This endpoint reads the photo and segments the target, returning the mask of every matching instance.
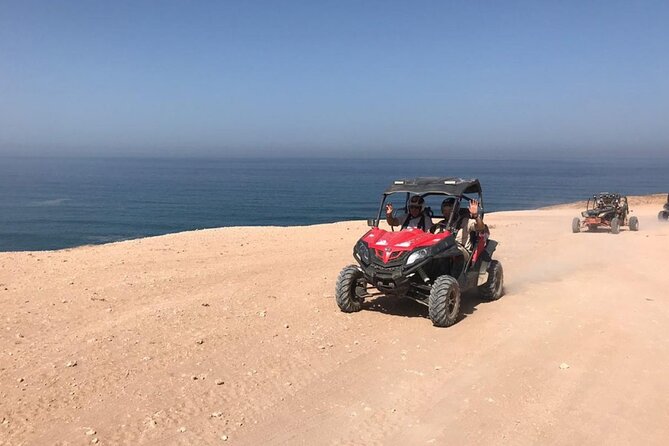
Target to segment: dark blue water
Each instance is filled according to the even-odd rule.
[[[247,225],[300,225],[369,218],[376,215],[382,191],[395,179],[418,176],[454,176],[479,178],[483,186],[486,211],[524,209],[584,199],[595,192],[606,190],[630,195],[666,192],[669,188],[669,160],[546,161],[417,160],[267,159],[101,159],[33,158],[0,158],[0,251],[55,249],[200,228]]]

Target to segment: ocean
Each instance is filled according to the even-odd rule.
[[[570,161],[506,160],[314,159],[173,159],[105,158],[38,158],[0,157],[0,251],[49,250],[211,227],[272,225],[279,226],[307,225],[376,217],[383,190],[395,179],[419,176],[456,176],[464,178],[477,177],[483,183],[485,211],[530,209],[553,204],[582,200],[596,192],[607,191],[631,195],[666,193],[669,188],[669,159],[615,159]]]

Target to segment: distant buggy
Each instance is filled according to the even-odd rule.
[[[667,197],[667,203],[664,204],[663,209],[658,214],[658,220],[663,221],[665,221],[669,220],[669,194]]]
[[[572,220],[572,232],[579,233],[584,227],[590,231],[594,231],[600,228],[610,229],[611,234],[618,234],[621,226],[628,226],[631,231],[638,231],[639,227],[638,217],[633,216],[628,218],[629,210],[627,197],[616,193],[611,193],[603,192],[595,195],[589,199],[586,206],[586,210],[581,213],[582,218],[576,217]]]

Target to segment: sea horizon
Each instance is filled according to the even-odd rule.
[[[493,153],[487,152],[483,155],[438,157],[432,156],[415,156],[401,155],[395,152],[388,154],[373,152],[353,156],[349,154],[338,156],[332,153],[325,155],[286,155],[278,152],[272,153],[241,155],[200,154],[194,153],[168,153],[159,155],[154,153],[135,153],[113,152],[97,154],[39,153],[23,153],[19,154],[10,152],[0,153],[0,159],[22,159],[117,160],[121,159],[132,160],[190,160],[201,161],[212,160],[216,161],[235,160],[278,160],[282,161],[309,160],[356,160],[423,161],[466,161],[473,162],[477,160],[484,161],[546,161],[575,163],[583,161],[605,163],[627,161],[651,162],[656,161],[669,161],[669,150],[661,154],[625,155],[618,153],[585,153],[581,155],[575,155],[570,152],[560,155],[555,155],[555,150],[546,156],[537,156],[537,151],[526,154],[513,153],[509,155],[501,152]],[[467,152],[459,149],[458,153]]]

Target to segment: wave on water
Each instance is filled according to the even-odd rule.
[[[30,205],[32,207],[42,207],[59,206],[69,201],[71,201],[71,199],[67,198],[57,198],[55,199],[43,200],[31,202]]]
[[[129,237],[121,235],[110,235],[106,236],[85,236],[84,238],[86,242],[92,244],[96,244],[111,243],[129,239]]]

